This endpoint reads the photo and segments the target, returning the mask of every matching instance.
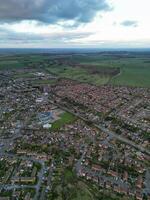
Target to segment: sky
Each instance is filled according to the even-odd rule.
[[[0,48],[150,48],[150,25],[149,21],[150,17],[150,0],[0,0]]]

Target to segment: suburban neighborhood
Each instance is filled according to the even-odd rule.
[[[69,184],[69,181],[76,181],[82,188],[84,183],[91,187],[95,186],[102,194],[104,190],[111,196],[112,193],[116,195],[111,199],[120,199],[123,197],[127,199],[147,200],[150,199],[150,147],[149,143],[150,123],[149,119],[150,113],[150,89],[142,88],[103,86],[99,87],[85,83],[80,83],[76,81],[58,77],[43,70],[28,69],[28,73],[33,74],[29,77],[25,77],[26,69],[18,69],[20,70],[2,71],[0,75],[0,121],[1,125],[0,132],[0,199],[3,200],[15,199],[36,200],[61,198],[61,194],[65,199],[67,194],[63,191],[64,185]],[[37,85],[38,80],[44,84]]]

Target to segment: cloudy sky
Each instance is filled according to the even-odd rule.
[[[86,47],[111,48],[116,48],[120,47],[127,48],[145,48],[150,47],[150,27],[149,23],[150,15],[150,0],[0,0],[0,48],[10,47],[44,48],[55,48]]]

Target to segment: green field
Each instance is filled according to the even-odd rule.
[[[94,200],[95,199],[94,196],[90,190],[90,188],[84,183],[80,181],[78,182],[78,186],[75,190],[76,194],[72,195],[71,199],[74,200]]]
[[[14,69],[18,68],[27,67],[29,65],[33,65],[37,63],[37,64],[43,62],[43,64],[46,58],[47,60],[47,57],[40,55],[10,55],[12,56],[7,55],[5,56],[0,56],[0,70],[9,69],[13,69],[14,67]]]
[[[52,84],[55,84],[57,80],[53,79],[49,80],[35,80],[31,83],[37,85],[41,85],[50,84],[48,85]]]
[[[150,69],[146,68],[148,67],[143,67],[141,71],[141,68],[135,67],[137,68],[127,67],[122,67],[120,75],[113,78],[112,79],[110,82],[111,84],[116,85],[120,85],[133,86],[146,87],[150,87]]]
[[[18,68],[25,67],[24,63],[23,63],[16,61],[7,61],[9,62],[4,61],[0,61],[0,70],[9,69],[14,68]]]
[[[9,56],[5,55],[0,57],[0,70],[9,69],[16,69],[26,67],[34,68],[35,69],[41,67],[41,69],[45,69],[51,73],[55,73],[59,77],[69,78],[81,82],[86,82],[91,84],[100,85],[108,84],[115,85],[127,86],[144,87],[150,87],[150,53],[144,52],[109,52],[107,53],[97,54],[99,53],[89,54],[73,55],[69,57],[68,55],[64,56],[61,59],[62,64],[59,64],[60,55],[50,55],[52,54],[46,55],[39,54],[33,55],[15,55]],[[97,73],[91,73],[89,69],[94,69],[115,68],[119,68],[121,72],[117,75],[111,76],[105,74]],[[25,73],[24,75],[17,75],[25,78],[32,76]],[[69,65],[69,61],[71,63],[76,63],[76,67]],[[38,84],[44,84],[42,81]],[[45,81],[46,85],[49,81]],[[80,65],[78,68],[78,63]]]
[[[66,124],[69,124],[75,121],[76,119],[77,118],[73,115],[67,112],[64,113],[60,115],[60,119],[56,121],[52,124],[52,128],[50,129],[54,130],[58,130],[59,129]]]
[[[149,57],[142,55],[139,54],[139,55],[134,58],[115,58],[107,56],[108,57],[98,56],[88,58],[84,57],[84,58],[79,56],[76,59],[80,60],[80,63],[85,64],[91,65],[95,65],[98,67],[96,68],[105,67],[119,67],[121,72],[119,75],[113,77],[109,82],[109,84],[116,85],[126,86],[145,87],[150,87],[150,61]]]
[[[31,78],[36,77],[31,73],[26,73],[28,72],[24,73],[19,73],[15,75],[14,76],[15,80],[17,78]]]
[[[59,76],[60,77],[69,78],[73,80],[76,80],[80,82],[86,82],[92,84],[99,85],[103,85],[107,83],[110,79],[110,77],[108,76],[101,76],[98,74],[92,74],[88,73],[88,71],[84,69],[80,68],[75,68],[67,66],[53,66],[49,68],[48,67],[48,71],[51,73],[53,73]]]

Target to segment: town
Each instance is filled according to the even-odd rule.
[[[150,200],[150,142],[149,138],[150,130],[150,90],[146,88],[108,85],[98,86],[65,78],[61,78],[41,68],[31,68],[26,68],[7,70],[1,70],[0,75],[0,200],[22,199],[26,200],[71,199],[76,195],[76,199],[80,199],[78,195],[83,199],[89,199],[86,195],[92,196],[94,200],[106,195],[106,199],[114,200],[125,199]]]

